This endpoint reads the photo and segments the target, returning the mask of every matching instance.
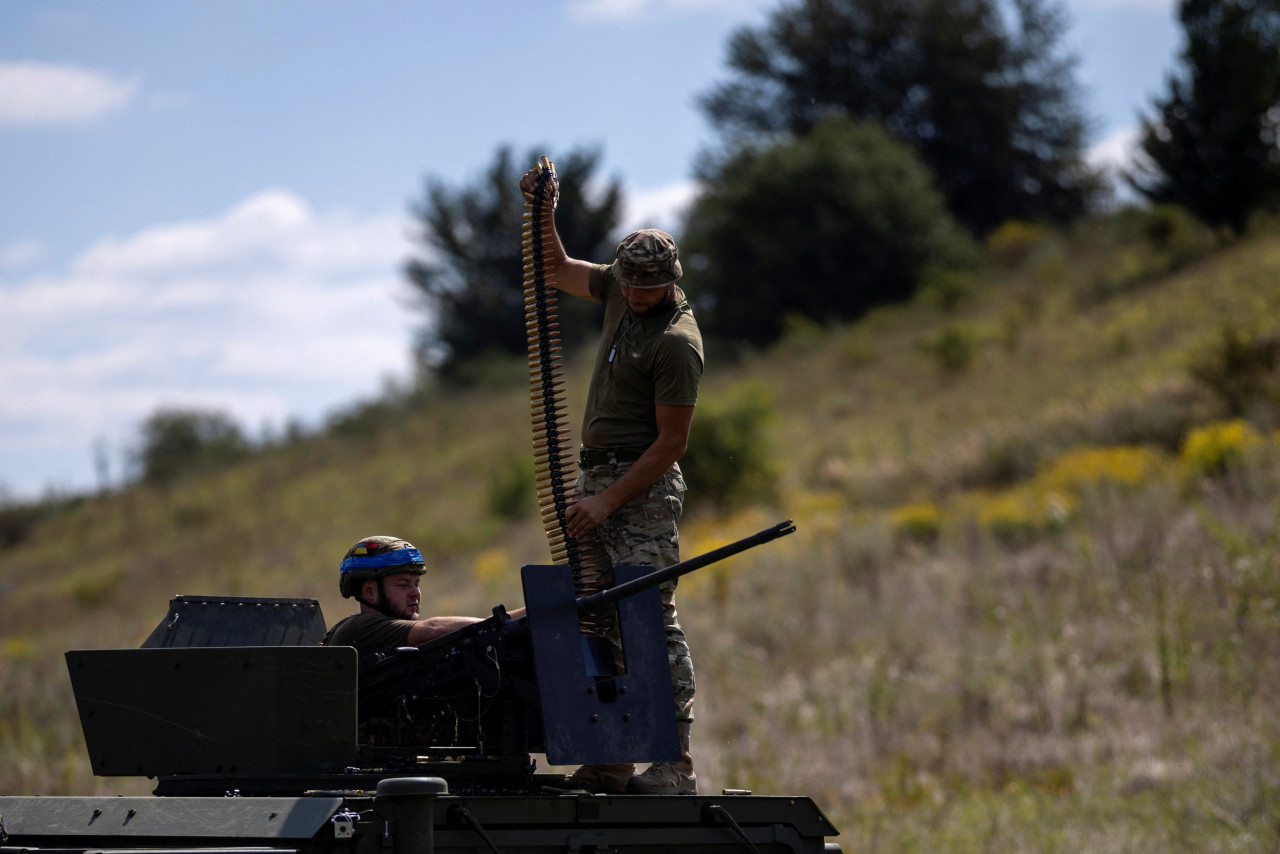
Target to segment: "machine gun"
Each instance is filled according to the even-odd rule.
[[[506,793],[538,791],[550,778],[538,778],[530,755],[543,752],[551,764],[660,761],[680,755],[658,585],[795,531],[790,520],[658,572],[648,567],[615,567],[615,587],[577,598],[568,566],[523,566],[526,615],[513,620],[500,604],[486,619],[422,645],[358,663],[354,648],[316,646],[325,624],[315,600],[279,600],[226,597],[179,597],[140,650],[74,650],[66,654],[94,773],[158,777],[157,795],[200,795],[230,792],[286,795],[301,788],[346,790],[372,787],[387,774],[440,776],[455,791]],[[615,606],[622,649],[582,632],[579,616]]]
[[[658,586],[796,530],[790,520],[660,571],[634,566],[614,567],[615,587],[575,599],[572,578],[566,565],[524,566],[521,571],[527,615],[512,620],[501,605],[485,620],[414,648],[409,647],[360,665],[360,716],[365,757],[393,763],[404,759],[404,747],[437,746],[426,752],[465,757],[473,766],[541,752],[556,765],[669,760],[679,756],[666,643]],[[579,618],[616,606],[622,648],[580,630]]]

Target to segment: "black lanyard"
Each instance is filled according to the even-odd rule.
[[[621,325],[626,318],[625,314],[619,321],[617,330],[607,357],[607,362],[612,365],[620,342],[625,335],[629,334],[632,328],[643,320],[642,316],[636,315],[629,310],[627,313],[632,315],[631,321],[624,330]]]

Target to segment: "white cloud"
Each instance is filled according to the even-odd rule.
[[[248,263],[256,266],[267,260],[279,261],[282,254],[291,251],[300,231],[307,227],[310,214],[301,200],[285,192],[267,191],[246,200],[218,219],[152,227],[122,241],[111,237],[100,240],[78,259],[76,269],[80,275],[139,276],[171,276],[177,271],[222,270]]]
[[[1141,152],[1139,141],[1141,130],[1139,126],[1131,126],[1115,131],[1090,148],[1086,154],[1087,161],[1093,166],[1101,170],[1109,179],[1115,191],[1114,201],[1118,203],[1131,203],[1138,200],[1136,193],[1122,177],[1122,171],[1129,169]]]
[[[124,109],[134,100],[138,87],[137,81],[124,79],[103,72],[71,65],[29,61],[0,61],[0,127],[62,126],[93,123],[110,114]]]
[[[692,180],[629,193],[623,219],[625,232],[648,227],[659,228],[673,233],[679,230],[684,214],[697,191],[697,184]]]
[[[92,485],[92,446],[100,439],[119,449],[131,442],[139,422],[161,405],[201,406],[229,412],[248,430],[294,418],[313,423],[329,411],[379,391],[386,378],[408,376],[412,331],[423,319],[405,308],[409,289],[398,268],[411,249],[404,214],[361,216],[342,211],[317,212],[294,194],[272,189],[258,194],[209,219],[160,225],[120,238],[103,238],[80,254],[63,274],[40,273],[0,280],[0,445],[3,485],[23,494],[35,494],[50,482],[84,488]]]
[[[1086,156],[1089,163],[1095,166],[1114,173],[1129,166],[1138,147],[1140,128],[1135,125],[1115,131],[1089,149]]]
[[[574,0],[567,6],[567,12],[571,18],[588,21],[619,21],[631,19],[646,11],[652,4],[652,0]]]

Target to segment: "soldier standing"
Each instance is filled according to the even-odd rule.
[[[672,235],[652,228],[634,232],[620,241],[613,264],[594,264],[567,256],[555,227],[554,211],[557,187],[552,175],[545,215],[550,219],[551,252],[550,270],[559,291],[605,304],[603,331],[592,375],[582,423],[578,499],[566,512],[567,532],[577,540],[592,536],[608,554],[608,562],[590,582],[599,587],[612,586],[612,565],[649,565],[659,570],[679,562],[677,523],[682,511],[685,487],[678,461],[686,449],[703,367],[702,337],[684,294],[676,284],[683,272]],[[582,766],[567,778],[567,784],[599,793],[696,794],[696,780],[689,746],[695,684],[688,644],[675,612],[675,580],[660,587],[682,757],[676,762],[655,762],[639,775],[631,764]],[[521,190],[529,197],[539,188],[539,171],[536,167],[520,179]]]

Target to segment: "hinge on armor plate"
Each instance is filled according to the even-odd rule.
[[[353,837],[354,833],[354,824],[357,817],[354,813],[344,812],[333,815],[331,820],[333,827],[335,839],[348,839]]]

